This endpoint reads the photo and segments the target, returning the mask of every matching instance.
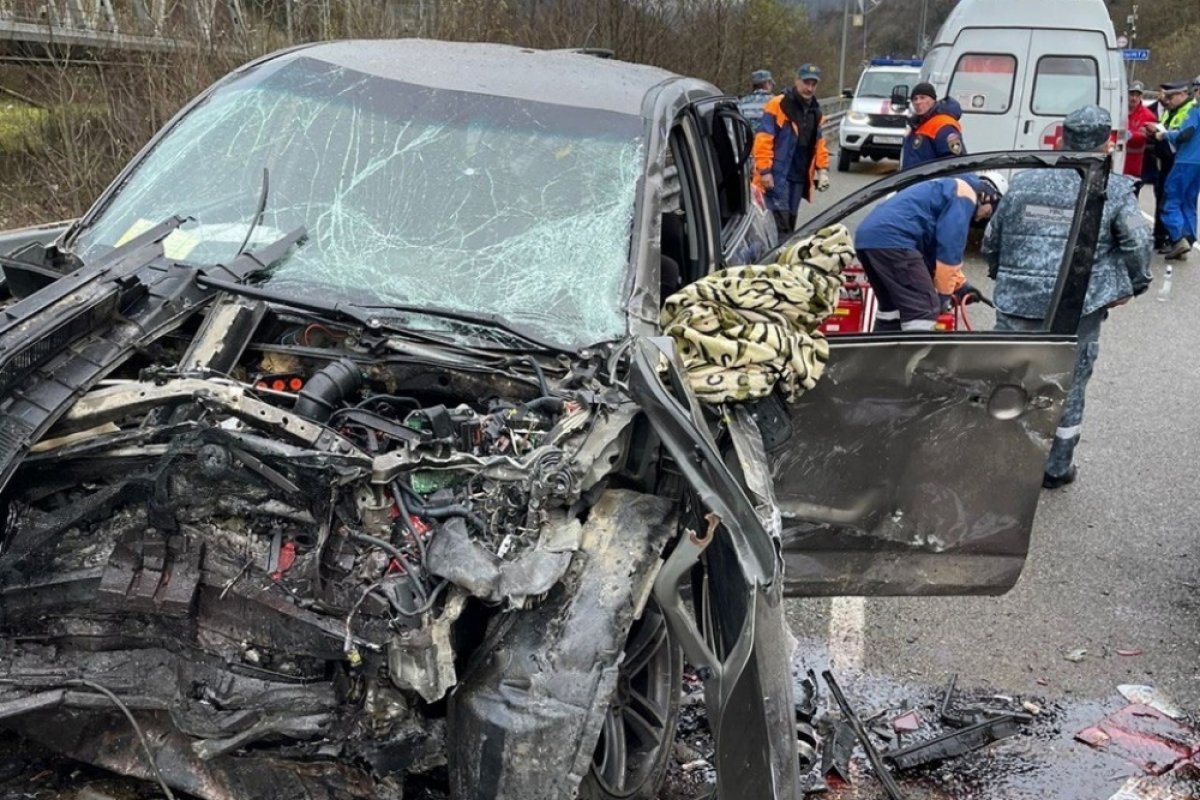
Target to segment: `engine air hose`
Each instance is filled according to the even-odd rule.
[[[341,358],[332,362],[312,375],[300,391],[294,407],[295,413],[306,418],[323,423],[329,419],[335,409],[339,407],[347,397],[360,388],[363,382],[362,374],[356,364],[348,358]]]

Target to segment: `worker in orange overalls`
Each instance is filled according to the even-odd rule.
[[[901,157],[901,171],[935,160],[965,154],[967,151],[963,142],[960,120],[962,113],[960,104],[950,97],[938,102],[935,88],[930,83],[922,82],[913,87],[910,97],[913,114],[909,122],[910,130],[903,142]]]
[[[814,64],[804,64],[798,70],[794,86],[771,98],[764,107],[755,138],[753,152],[755,165],[754,182],[764,193],[767,207],[772,213],[781,241],[788,238],[794,229],[801,199],[812,200],[812,191],[826,191],[829,187],[828,167],[829,156],[821,130],[823,118],[815,92],[822,72]]]

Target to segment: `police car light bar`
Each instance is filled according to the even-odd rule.
[[[919,67],[923,65],[923,60],[919,59],[904,59],[882,58],[874,58],[869,61],[871,66],[900,66]]]

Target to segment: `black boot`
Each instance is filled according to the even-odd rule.
[[[1186,238],[1181,238],[1172,244],[1170,248],[1164,255],[1165,260],[1184,260],[1192,247]]]
[[[1044,489],[1054,490],[1070,484],[1076,480],[1078,471],[1076,466],[1072,465],[1064,475],[1060,476],[1053,476],[1045,472],[1042,485]]]

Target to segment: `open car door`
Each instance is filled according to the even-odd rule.
[[[1000,594],[1015,584],[1026,556],[1046,458],[1073,375],[1076,330],[1093,262],[1107,176],[1107,161],[1099,154],[1039,152],[985,154],[940,161],[882,180],[844,200],[806,225],[796,235],[807,236],[889,193],[929,178],[967,171],[1037,167],[1073,168],[1083,176],[1047,330],[1039,333],[917,333],[832,336],[827,372],[812,391],[772,415],[767,405],[757,412],[763,433],[790,429],[790,436],[769,434],[769,464],[783,521],[786,592],[792,595],[857,595]]]

